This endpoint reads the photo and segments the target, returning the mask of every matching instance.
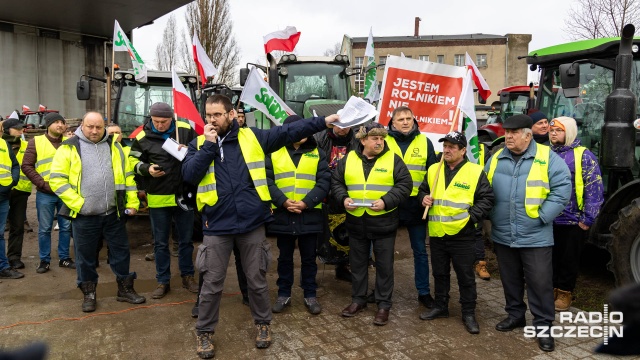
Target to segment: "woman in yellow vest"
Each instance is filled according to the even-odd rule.
[[[352,303],[341,312],[344,317],[353,317],[367,306],[368,268],[369,254],[372,242],[376,265],[375,300],[378,306],[378,311],[374,319],[374,325],[387,325],[394,284],[393,262],[394,258],[394,247],[399,219],[397,206],[408,198],[412,190],[412,181],[411,176],[402,158],[389,149],[384,140],[388,132],[378,123],[371,123],[361,127],[355,136],[360,140],[361,146],[349,152],[338,164],[337,168],[333,171],[331,188],[332,194],[338,201],[342,202],[347,212],[346,221],[350,245],[349,258],[352,274]]]
[[[316,315],[321,312],[321,307],[317,300],[316,293],[317,284],[316,245],[318,236],[323,230],[322,202],[329,190],[331,176],[326,159],[326,154],[317,147],[314,137],[309,137],[284,147],[266,157],[267,180],[271,197],[274,219],[267,227],[267,233],[277,235],[277,245],[280,250],[277,269],[278,273],[278,297],[272,308],[273,313],[279,313],[291,304],[291,289],[294,282],[294,266],[293,257],[297,238],[301,261],[301,273],[300,284],[304,293],[304,304],[311,314]],[[287,118],[283,124],[289,124],[303,119],[295,115]]]
[[[438,140],[443,143],[443,153],[444,163],[431,165],[425,180],[421,185],[418,196],[422,201],[422,206],[429,206],[428,225],[430,239],[431,261],[435,287],[435,304],[433,309],[420,315],[420,319],[427,320],[449,317],[448,307],[450,283],[450,268],[452,263],[457,276],[462,314],[462,321],[467,331],[472,334],[478,334],[480,330],[475,317],[475,312],[477,295],[473,265],[475,260],[475,227],[491,210],[493,203],[493,192],[481,166],[470,162],[466,158],[467,138],[460,132],[455,131]]]

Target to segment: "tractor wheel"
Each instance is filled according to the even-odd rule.
[[[607,266],[610,271],[614,273],[617,286],[640,282],[640,198],[636,198],[630,204],[619,211],[619,219],[611,225],[610,230],[613,237],[607,248],[611,255],[611,259]]]

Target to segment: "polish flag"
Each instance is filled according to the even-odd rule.
[[[29,111],[30,111],[30,109],[27,105],[23,105],[22,107],[22,111],[23,113]]]
[[[192,101],[190,96],[176,73],[174,68],[172,68],[173,98],[174,110],[177,116],[187,119],[198,135],[202,135],[204,132],[204,123],[197,109]]]
[[[139,133],[143,130],[144,126],[144,124],[142,124],[133,131],[129,136],[130,139],[135,139],[138,134]]]
[[[487,83],[473,61],[468,53],[466,52],[465,65],[472,73],[472,77],[476,87],[477,87],[479,94],[482,99],[487,100],[491,94],[491,92]]]
[[[265,49],[265,53],[269,53],[275,50],[280,50],[288,52],[292,52],[299,40],[301,33],[297,31],[295,27],[288,26],[283,30],[273,32],[263,37]]]
[[[197,67],[202,83],[205,84],[207,80],[207,78],[212,77],[218,74],[218,71],[206,53],[205,49],[202,46],[196,33],[194,32],[192,41],[193,51],[193,55],[194,61]]]
[[[41,104],[39,104],[38,112],[39,111],[41,112],[46,110],[47,108],[47,107]]]

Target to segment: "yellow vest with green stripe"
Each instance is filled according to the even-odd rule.
[[[265,154],[255,134],[248,128],[239,128],[238,139],[241,152],[246,164],[258,195],[262,201],[270,201],[271,197],[268,188],[266,176],[265,159]],[[212,162],[209,167],[203,178],[199,183],[196,198],[196,203],[199,210],[203,209],[205,205],[212,206],[216,204],[218,200],[215,175],[214,162]],[[199,150],[205,142],[205,135],[200,135],[197,139],[197,149]]]
[[[393,188],[394,182],[393,174],[394,170],[394,152],[388,151],[377,159],[367,178],[365,179],[364,171],[362,161],[354,150],[349,152],[346,164],[344,177],[348,192],[349,197],[355,202],[362,203],[372,203],[380,198]],[[367,207],[357,207],[353,210],[347,209],[347,212],[352,215],[360,217],[366,212],[370,215],[377,216],[391,212],[396,209],[385,210],[376,212]]]
[[[412,191],[410,196],[417,196],[419,187],[424,179],[427,172],[426,166],[428,155],[427,139],[425,135],[419,133],[413,140],[407,149],[407,150],[404,156],[394,137],[388,136],[385,139],[390,149],[396,154],[402,158],[408,169],[411,175],[413,183]]]
[[[18,184],[13,189],[29,193],[33,192],[32,191],[32,183],[21,170]],[[22,165],[23,158],[27,147],[28,143],[27,141],[21,140],[21,145],[16,156],[19,165]]]
[[[541,144],[537,144],[537,150],[528,175],[526,180],[525,199],[525,210],[528,216],[532,218],[539,218],[539,208],[547,197],[550,191],[549,182],[549,167],[550,147]],[[497,165],[497,159],[504,149],[504,148],[494,154],[490,161],[488,179],[491,184]]]
[[[49,183],[51,188],[70,210],[70,217],[75,218],[80,211],[85,201],[81,194],[82,161],[75,145],[66,144],[60,146],[52,162],[50,179]],[[138,209],[139,205],[139,200],[137,196],[137,188],[134,179],[134,174],[132,170],[129,166],[123,150],[118,141],[112,141],[110,145],[111,147],[111,165],[114,176],[115,188],[116,192],[125,191],[125,208],[131,208]],[[118,209],[118,214],[125,210]]]
[[[582,157],[587,147],[579,146],[573,149],[574,155],[575,175],[574,173],[575,181],[575,187],[577,206],[579,210],[583,210],[584,206],[584,179],[582,175]]]
[[[289,199],[300,201],[315,187],[317,170],[319,159],[319,153],[317,148],[302,154],[297,167],[296,168],[286,147],[282,148],[271,154],[273,167],[275,184],[284,194]],[[322,203],[320,203],[314,207],[321,210]],[[272,203],[272,208],[277,208]]]
[[[12,162],[10,157],[9,152],[8,146],[6,141],[0,141],[0,185],[5,186],[9,186],[13,182],[11,170],[12,166]]]
[[[467,224],[470,218],[468,210],[474,203],[474,196],[480,176],[483,170],[481,166],[467,161],[458,171],[451,181],[448,187],[445,184],[445,164],[441,165],[439,179],[434,189],[434,184],[439,164],[435,164],[430,167],[428,173],[428,183],[431,190],[431,195],[434,199],[433,204],[429,209],[428,220],[429,235],[435,237],[442,237],[445,235],[454,235],[459,233]]]
[[[37,159],[35,165],[35,169],[44,181],[49,181],[49,177],[50,173],[51,163],[56,152],[56,148],[52,144],[45,135],[34,136],[35,145],[36,149]],[[62,141],[66,140],[67,138],[63,136]]]

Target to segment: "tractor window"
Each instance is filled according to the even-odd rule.
[[[172,105],[172,88],[171,83],[160,85],[154,85],[151,83],[143,84],[139,84],[133,81],[123,81],[122,92],[119,104],[117,121],[125,134],[128,134],[144,123],[144,118],[148,116],[151,105],[156,102],[164,102]]]
[[[511,116],[519,114],[526,114],[528,108],[529,96],[520,93],[509,93],[509,101],[501,104],[501,116],[505,119]]]
[[[343,76],[344,65],[321,63],[293,63],[283,65],[288,69],[288,75],[281,82],[284,88],[284,100],[296,114],[303,115],[304,101],[316,99],[348,100],[347,79]]]

